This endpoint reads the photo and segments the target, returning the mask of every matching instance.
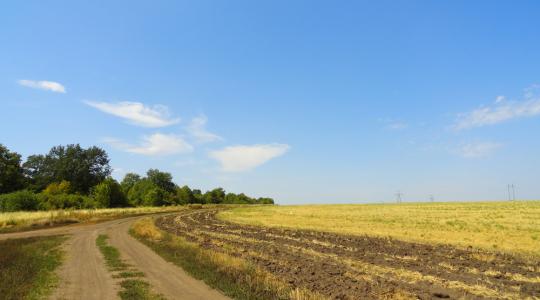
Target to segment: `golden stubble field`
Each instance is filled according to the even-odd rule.
[[[411,203],[401,204],[318,205],[286,206],[271,206],[238,208],[221,212],[218,217],[225,220],[242,224],[333,232],[343,234],[364,235],[390,237],[402,240],[426,243],[439,243],[513,253],[540,256],[540,201],[515,201],[510,202]]]

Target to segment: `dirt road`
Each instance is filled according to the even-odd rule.
[[[17,233],[0,234],[0,240],[11,238],[20,238],[38,236],[63,235],[69,235],[70,239],[63,246],[66,253],[66,259],[59,271],[61,282],[51,299],[118,299],[117,293],[118,289],[116,281],[107,270],[103,259],[95,243],[98,234],[109,234],[109,243],[120,251],[123,259],[146,274],[145,278],[157,293],[164,295],[168,299],[229,299],[217,291],[212,289],[202,282],[194,279],[188,275],[180,268],[173,264],[166,261],[128,234],[128,229],[133,222],[141,217],[127,218],[89,225],[71,225],[62,227]]]

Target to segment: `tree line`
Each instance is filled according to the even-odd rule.
[[[227,193],[223,188],[218,188],[204,192],[198,189],[191,189],[188,185],[180,186],[173,182],[172,174],[155,169],[151,169],[143,176],[133,173],[127,173],[121,182],[117,182],[111,175],[112,169],[109,164],[109,158],[105,150],[95,146],[84,148],[77,144],[54,146],[46,155],[31,155],[23,162],[20,154],[12,151],[0,143],[0,211],[39,210],[125,207],[194,204],[274,204],[273,198],[252,198],[243,194]]]

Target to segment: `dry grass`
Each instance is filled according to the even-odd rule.
[[[163,238],[163,234],[157,228],[154,224],[152,219],[150,218],[144,218],[134,223],[131,228],[136,235],[142,238],[147,239],[154,241],[161,241]]]
[[[339,205],[272,206],[256,207],[242,207],[221,212],[218,216],[222,219],[244,224],[335,232],[344,234],[380,236],[388,236],[403,240],[433,243],[445,243],[466,247],[471,246],[484,249],[531,255],[536,257],[540,256],[540,201],[520,201],[518,202],[481,202],[459,203],[417,203],[399,204]]]
[[[104,220],[128,216],[161,212],[176,211],[183,209],[183,207],[172,206],[168,207],[148,207],[126,208],[95,209],[75,210],[35,211],[37,212],[18,212],[0,213],[0,232],[23,230],[33,228],[83,222],[91,222]]]

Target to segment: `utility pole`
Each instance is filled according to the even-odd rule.
[[[508,195],[508,200],[511,201],[512,201],[511,193],[510,189],[511,185],[509,184],[507,185]]]
[[[513,183],[512,186],[512,191],[513,201],[516,201],[515,192],[515,187]]]
[[[402,202],[402,195],[403,195],[399,190],[396,194],[396,200],[398,204]]]

